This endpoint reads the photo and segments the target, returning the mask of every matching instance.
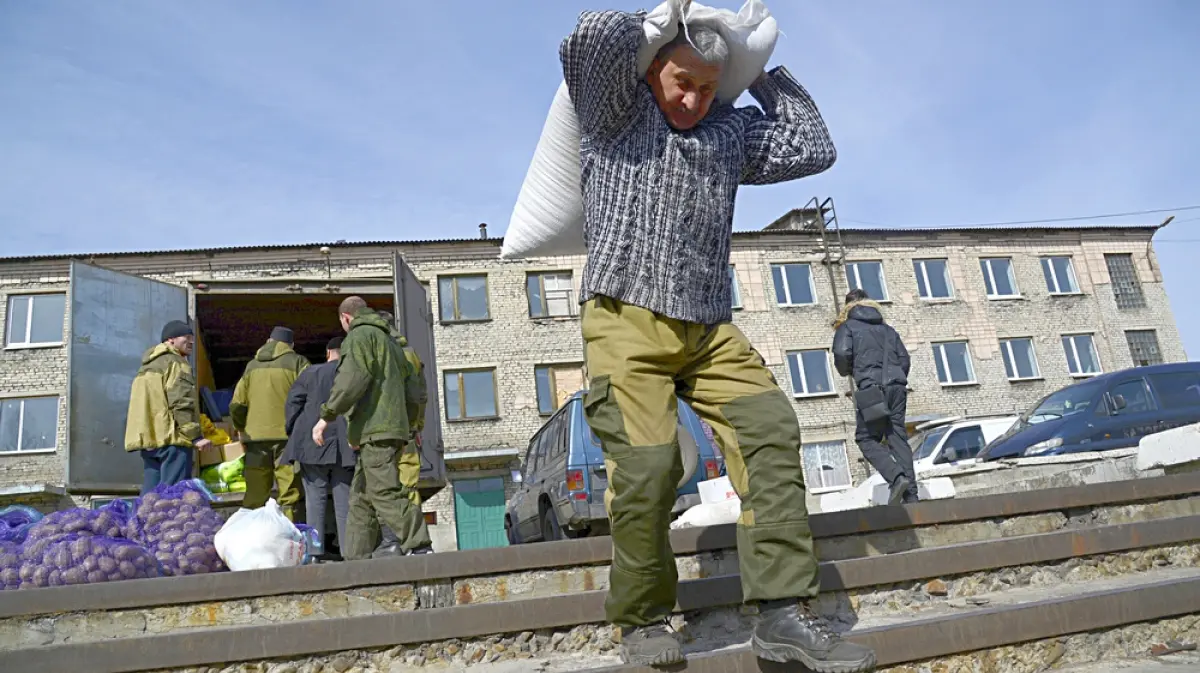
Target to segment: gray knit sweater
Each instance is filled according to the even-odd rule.
[[[771,71],[749,90],[761,108],[714,104],[704,122],[687,132],[674,131],[666,122],[645,79],[637,75],[637,50],[644,42],[643,13],[582,12],[577,27],[559,47],[565,80],[576,110],[582,137],[580,147],[587,255],[580,302],[600,294],[672,318],[706,325],[731,320],[731,288],[728,270],[734,204],[739,184],[771,184],[820,173],[832,165],[837,155],[822,118],[810,97],[782,66]]]

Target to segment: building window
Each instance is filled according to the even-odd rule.
[[[496,418],[498,414],[496,399],[495,373],[493,369],[450,371],[444,373],[444,384],[447,420],[464,420]]]
[[[1165,363],[1161,352],[1155,330],[1131,330],[1126,332],[1127,340],[1134,366],[1149,366]]]
[[[802,462],[806,486],[810,491],[823,489],[828,491],[852,486],[849,462],[844,441],[834,441],[802,444]]]
[[[740,294],[740,287],[737,276],[735,267],[732,265],[728,266],[729,271],[731,291],[731,307],[734,309],[742,309],[742,300]]]
[[[584,379],[583,368],[579,365],[544,365],[535,367],[535,376],[539,413],[543,415],[550,415],[560,407],[574,394],[584,388]]]
[[[1090,334],[1062,336],[1062,341],[1070,372],[1073,376],[1089,376],[1101,373],[1100,365],[1093,338]]]
[[[441,322],[479,321],[490,319],[487,276],[482,275],[474,276],[447,276],[438,278]]]
[[[536,273],[527,275],[527,291],[531,318],[562,317],[572,316],[576,314],[573,288],[572,273],[568,271]]]
[[[1048,291],[1052,294],[1079,294],[1079,289],[1071,258],[1066,256],[1041,257],[1041,264]]]
[[[888,293],[881,261],[869,261],[867,262],[854,262],[847,264],[846,271],[847,282],[850,289],[862,289],[870,299],[878,301],[888,301]]]
[[[9,297],[7,308],[6,347],[33,347],[62,345],[63,335],[66,294],[37,294],[35,295],[15,295]]]
[[[0,453],[36,451],[53,451],[57,444],[58,408],[59,399],[56,395],[47,397],[17,398],[0,400]]]
[[[792,384],[793,394],[798,397],[828,395],[834,393],[831,369],[829,365],[828,350],[806,350],[786,353]]]
[[[988,298],[994,299],[1015,297],[1019,296],[1015,275],[1011,258],[982,258],[980,262]]]
[[[919,296],[923,299],[944,299],[953,297],[953,290],[948,269],[948,259],[926,259],[924,260],[914,260],[914,270],[918,286]]]
[[[1011,381],[1034,379],[1040,378],[1040,372],[1035,353],[1033,342],[1031,338],[1013,338],[1011,339],[1002,339],[1000,343],[1003,356],[1005,369],[1007,378]]]
[[[815,288],[812,280],[810,264],[785,264],[783,265],[772,265],[772,272],[777,302],[779,306],[794,306],[811,305],[815,303]]]
[[[1116,303],[1119,308],[1130,309],[1147,307],[1142,287],[1138,278],[1131,254],[1104,254]]]
[[[947,342],[933,344],[933,352],[938,379],[942,385],[971,384],[976,382],[975,375],[967,341]]]

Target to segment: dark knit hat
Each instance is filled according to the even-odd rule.
[[[280,326],[275,326],[270,333],[270,339],[288,344],[292,344],[294,335],[292,330],[288,328]]]
[[[161,341],[165,341],[176,338],[185,336],[194,335],[192,328],[186,322],[175,320],[167,323],[163,328],[161,334]]]
[[[343,342],[343,337],[338,336],[333,338],[327,343],[326,350],[330,351],[339,350]]]

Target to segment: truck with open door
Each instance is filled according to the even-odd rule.
[[[188,288],[78,262],[71,262],[69,365],[68,369],[66,487],[73,494],[136,495],[142,481],[142,462],[137,455],[124,452],[123,442],[130,388],[145,350],[159,341],[162,325],[171,320],[191,320],[197,332],[197,350],[192,359],[200,382],[219,387],[235,384],[246,361],[267,336],[276,319],[295,329],[298,350],[311,350],[310,360],[320,362],[327,339],[341,332],[336,319],[336,305],[348,294],[362,293],[377,308],[391,307],[399,327],[424,363],[429,399],[422,436],[422,468],[419,489],[424,499],[431,497],[446,486],[446,478],[431,304],[427,290],[397,253],[391,278],[346,280],[339,292],[332,292],[329,283],[273,278],[251,289],[245,281],[222,292],[212,289],[221,283],[196,281]]]

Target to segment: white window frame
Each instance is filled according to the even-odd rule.
[[[963,344],[965,348],[966,363],[970,379],[965,381],[943,381],[939,380],[939,384],[944,387],[967,386],[978,384],[977,373],[974,367],[970,344],[968,340],[935,341],[932,345],[935,357],[940,358],[943,369],[947,377],[951,377],[951,370],[945,347],[950,344]]]
[[[955,290],[949,267],[949,258],[924,258],[912,260],[916,266],[914,269],[915,273],[918,268],[927,291],[932,293],[932,286],[929,279],[929,275],[927,267],[927,262],[938,261],[944,263],[945,273],[945,279],[948,292],[947,296],[943,297],[930,295],[928,296],[920,294],[920,284],[918,284],[918,295],[921,300],[934,302],[943,301],[949,301],[955,299]]]
[[[20,397],[8,397],[0,398],[0,403],[19,401],[20,407],[17,435],[18,450],[0,450],[0,456],[4,456],[52,454],[57,452],[59,418],[62,412],[62,399],[60,395],[32,395]],[[52,398],[56,401],[54,421],[55,425],[54,442],[54,447],[24,450],[19,448],[22,441],[25,416],[25,404],[27,400],[36,399],[45,399]]]
[[[818,447],[824,445],[840,445],[845,460],[846,476],[847,480],[845,485],[815,486],[809,481],[813,475],[804,474],[807,483],[806,490],[813,495],[844,491],[852,488],[854,479],[845,440],[841,439],[824,441],[803,442],[800,447],[802,464],[805,464],[804,450],[809,447]],[[821,479],[822,485],[825,480]]]
[[[1039,258],[1039,262],[1043,269],[1043,278],[1045,275],[1045,269],[1049,269],[1050,275],[1054,283],[1055,288],[1047,287],[1049,294],[1053,296],[1069,296],[1083,294],[1078,279],[1078,275],[1074,268],[1073,256],[1069,255],[1044,255]],[[1067,260],[1067,269],[1070,281],[1074,286],[1073,290],[1065,291],[1061,290],[1062,284],[1054,267],[1053,260],[1061,258]]]
[[[883,294],[883,298],[872,298],[873,300],[881,302],[890,302],[890,294],[886,279],[883,262],[882,260],[860,260],[858,261],[848,262],[846,268],[848,284],[851,290],[856,289],[862,289],[861,273],[859,267],[862,264],[877,264],[879,272],[879,281]],[[853,282],[850,278],[851,271],[853,271]]]
[[[817,305],[818,301],[814,278],[811,264],[807,262],[791,262],[787,263],[773,263],[771,268],[780,267],[780,280],[783,284],[785,298],[787,303],[777,305],[784,307],[800,307]],[[786,269],[789,266],[802,266],[807,268],[808,272],[808,283],[812,301],[807,303],[796,303],[792,301],[792,294],[790,285],[787,278]],[[774,280],[774,273],[772,273],[772,280]]]
[[[1062,334],[1060,340],[1069,340],[1070,346],[1070,353],[1064,352],[1067,361],[1069,374],[1075,378],[1090,378],[1104,373],[1104,369],[1096,342],[1094,333],[1079,333]],[[1091,373],[1082,371],[1076,339],[1086,337],[1091,341],[1092,350],[1095,355],[1097,372]]]
[[[526,280],[526,295],[530,319],[535,320],[550,320],[554,319],[578,317],[575,300],[574,273],[570,270],[553,270],[528,272]],[[551,299],[547,296],[548,292],[559,292],[567,292],[567,307],[565,312],[556,314],[551,311]],[[537,281],[538,285],[542,307],[546,309],[543,315],[534,315],[534,308],[531,302],[528,285],[531,280]],[[555,279],[556,284],[566,283],[566,289],[558,288],[548,290],[546,281],[550,278]]]
[[[32,334],[34,306],[38,298],[60,296],[64,297],[64,314],[59,316],[62,326],[62,333],[65,337],[65,314],[69,307],[66,303],[66,292],[36,292],[32,293],[17,293],[8,295],[5,302],[6,306],[4,322],[4,348],[8,350],[31,349],[60,347],[65,344],[64,338],[60,337],[59,341],[49,342],[29,342]],[[20,341],[13,340],[12,329],[12,309],[14,301],[23,298],[29,299],[25,317],[25,333]]]
[[[831,359],[831,352],[827,349],[800,349],[785,352],[785,358],[789,360],[788,365],[789,379],[791,375],[790,359],[794,357],[796,361],[796,366],[800,374],[800,382],[792,380],[792,395],[796,398],[810,398],[836,396],[838,394],[834,377],[834,370]],[[827,380],[829,387],[829,392],[807,392],[808,385],[803,361],[802,354],[815,352],[823,353],[825,357]],[[797,392],[797,383],[800,384],[801,391]]]
[[[1043,379],[1040,369],[1040,363],[1037,357],[1035,343],[1033,337],[1007,337],[1000,339],[1000,345],[1002,353],[1002,357],[1007,359],[1015,376],[1007,377],[1009,381],[1015,382],[1020,381],[1030,381]],[[1028,341],[1030,346],[1030,351],[1033,362],[1034,372],[1032,376],[1026,377],[1020,376],[1016,365],[1015,354],[1011,343],[1015,341]]]
[[[743,308],[742,299],[740,293],[740,286],[735,265],[728,265],[731,284],[731,308],[736,310]],[[811,276],[811,268],[810,273]]]
[[[988,299],[992,300],[1020,298],[1021,294],[1017,280],[1013,257],[980,257],[981,266],[985,276],[985,288]],[[1000,260],[1008,262],[1009,276],[1013,290],[1013,294],[1001,294],[997,292],[998,286],[996,282],[996,275],[993,266],[993,262]]]

